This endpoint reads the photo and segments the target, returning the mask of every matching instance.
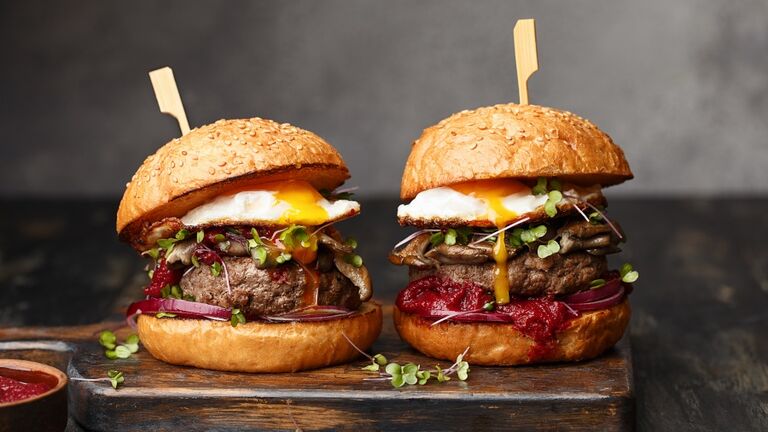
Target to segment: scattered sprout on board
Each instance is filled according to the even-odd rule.
[[[352,347],[370,360],[372,363],[360,369],[371,372],[378,372],[378,377],[364,379],[367,381],[389,381],[393,387],[398,388],[408,385],[426,385],[431,379],[441,383],[451,380],[451,375],[455,374],[459,380],[464,381],[468,379],[470,370],[468,362],[464,361],[463,358],[469,350],[468,346],[463,353],[457,356],[456,360],[448,369],[442,369],[436,364],[434,370],[429,369],[423,370],[420,365],[412,363],[407,363],[403,365],[393,362],[389,362],[387,358],[381,354],[370,355],[359,349],[343,332],[342,335]],[[380,371],[383,366],[384,371]]]

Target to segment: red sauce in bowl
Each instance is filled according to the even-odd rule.
[[[44,393],[54,388],[58,383],[58,378],[42,372],[29,370],[16,369],[0,367],[0,403],[9,403],[31,398]]]

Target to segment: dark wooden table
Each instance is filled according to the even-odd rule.
[[[621,256],[614,261],[631,261],[642,275],[630,300],[634,308],[630,337],[633,352],[637,405],[637,429],[642,430],[768,430],[768,247],[768,198],[744,198],[732,199],[611,199],[610,215],[621,222],[630,239]],[[143,263],[129,247],[117,241],[114,232],[115,200],[32,200],[0,199],[0,326],[51,326],[95,323],[119,314],[128,302],[139,297],[144,280]],[[385,257],[390,247],[408,233],[394,222],[396,199],[363,200],[363,216],[342,223],[343,231],[359,238],[360,250],[373,275],[377,298],[393,298],[406,279],[404,269],[389,265]]]

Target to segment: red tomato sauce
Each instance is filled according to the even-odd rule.
[[[40,372],[0,367],[0,403],[8,403],[27,399],[46,392],[55,387],[58,381],[56,377]]]
[[[435,276],[427,277],[412,281],[397,297],[396,304],[401,311],[429,318],[443,315],[447,312],[480,312],[504,319],[503,324],[511,325],[517,330],[532,339],[535,343],[528,354],[531,360],[545,358],[554,347],[557,332],[568,327],[572,319],[579,315],[563,303],[548,297],[526,299],[513,297],[508,304],[496,306],[494,311],[488,312],[483,311],[483,306],[494,299],[493,295],[483,287],[470,281],[456,281]],[[457,321],[491,322],[479,318],[463,319],[458,315]],[[479,316],[473,313],[472,317]]]

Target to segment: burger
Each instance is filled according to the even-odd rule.
[[[534,105],[505,104],[459,112],[426,129],[414,143],[402,177],[401,198],[409,203],[398,206],[397,215],[400,224],[419,229],[394,247],[389,261],[409,268],[409,283],[397,296],[393,314],[396,328],[402,338],[420,352],[435,358],[452,360],[468,348],[467,360],[478,365],[510,365],[581,360],[598,356],[620,340],[631,316],[627,297],[638,274],[628,263],[616,269],[609,268],[606,257],[620,251],[620,244],[627,239],[618,223],[608,218],[602,189],[634,177],[621,149],[594,124],[571,113]]]
[[[372,301],[371,279],[361,257],[355,253],[356,240],[343,237],[333,224],[358,214],[361,206],[338,188],[350,175],[339,153],[319,136],[291,125],[258,118],[234,120],[219,120],[171,141],[147,158],[127,185],[118,209],[116,225],[118,236],[151,261],[143,299],[130,305],[127,313],[136,326],[143,345],[155,358],[169,363],[217,370],[251,372],[289,372],[348,362],[358,354],[346,339],[361,349],[369,348],[380,332],[382,320],[381,306]]]

